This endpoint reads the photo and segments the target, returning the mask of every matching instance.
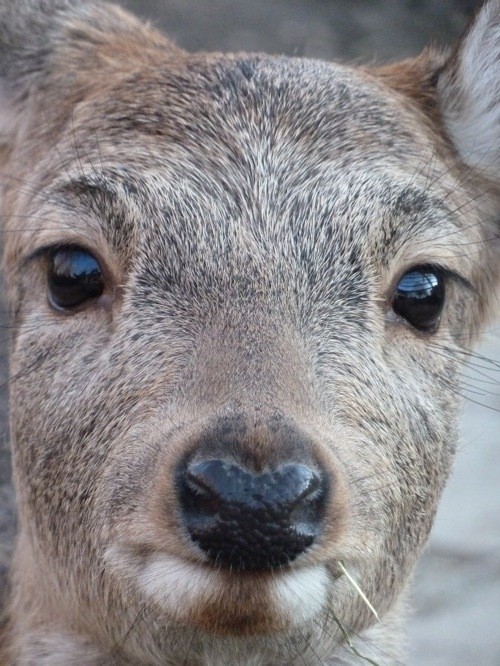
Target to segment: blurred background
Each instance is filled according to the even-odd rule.
[[[461,444],[453,476],[445,492],[429,546],[416,572],[411,614],[408,621],[409,666],[500,666],[500,327],[498,323],[492,326],[478,352],[465,372],[464,413]],[[338,59],[366,63],[387,61],[416,54],[427,44],[447,45],[458,37],[479,3],[474,0],[121,0],[122,5],[151,20],[168,34],[177,44],[190,50],[257,51],[327,59]],[[0,585],[11,551],[13,529],[12,512],[13,503],[7,446],[6,393],[5,388],[0,396],[0,434],[5,433],[0,442]],[[6,378],[6,365],[2,360],[0,371]],[[0,357],[5,360],[5,338],[3,334],[4,350]]]

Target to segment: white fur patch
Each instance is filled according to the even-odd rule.
[[[324,566],[319,565],[312,567],[294,570],[280,574],[273,582],[272,596],[275,600],[277,611],[286,616],[289,622],[293,625],[305,623],[320,613],[326,606],[328,598],[327,592],[329,583],[329,576]]]
[[[159,555],[149,561],[138,578],[139,587],[149,596],[171,612],[177,614],[188,611],[201,601],[207,600],[223,591],[221,580],[217,571],[208,570],[171,556]],[[293,626],[307,622],[323,610],[327,602],[327,589],[329,582],[328,574],[323,566],[316,566],[311,568],[294,570],[278,574],[270,584],[270,596],[276,613]]]
[[[214,570],[210,570],[181,559],[175,556],[162,554],[147,559],[146,564],[138,575],[137,581],[140,588],[146,595],[154,600],[173,615],[179,616],[189,612],[197,604],[214,596],[219,591],[221,583],[219,573]]]
[[[179,619],[187,615],[198,605],[223,594],[228,584],[227,576],[223,579],[217,570],[203,567],[169,554],[158,554],[144,559],[140,565],[133,558],[129,559],[125,551],[119,548],[109,548],[107,558],[109,563],[133,580],[144,596],[155,601],[170,615]],[[324,565],[316,566],[279,573],[269,580],[269,596],[272,606],[271,610],[287,624],[294,626],[304,624],[323,611],[327,604],[328,596],[329,577]]]
[[[464,162],[495,179],[499,180],[500,158],[500,1],[494,0],[484,6],[458,52],[457,76],[456,80],[450,72],[445,72],[440,81],[439,87],[446,126]]]

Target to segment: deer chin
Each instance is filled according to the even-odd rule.
[[[287,632],[307,623],[324,612],[328,599],[328,590],[331,580],[325,565],[316,565],[273,572],[232,572],[201,563],[186,560],[167,553],[155,553],[138,556],[127,548],[114,546],[107,550],[106,559],[111,572],[128,581],[135,589],[142,602],[151,602],[170,619],[214,635],[242,637],[277,632]]]

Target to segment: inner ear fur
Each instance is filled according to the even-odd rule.
[[[375,73],[394,89],[402,93],[423,112],[424,116],[441,135],[447,139],[462,163],[497,186],[500,186],[500,0],[490,0],[481,8],[456,46],[448,52],[441,52],[432,48],[426,49],[419,57],[377,69]]]
[[[437,85],[444,124],[463,162],[500,185],[500,0],[491,0],[482,7],[448,59],[439,78]]]

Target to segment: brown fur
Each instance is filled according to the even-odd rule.
[[[6,664],[288,664],[351,663],[355,658],[337,621],[359,640],[363,654],[390,664],[402,659],[397,630],[411,569],[426,541],[456,446],[457,381],[463,355],[490,312],[498,279],[498,212],[500,208],[498,182],[467,166],[446,123],[437,80],[453,65],[432,50],[413,61],[373,70],[259,55],[188,54],[112,5],[74,0],[45,0],[35,9],[22,0],[16,9],[0,3],[0,47],[6,152],[2,206],[6,232],[5,265],[13,320],[11,354],[11,430],[20,527],[2,647]],[[239,572],[213,567],[182,526],[175,476],[180,459],[203,449],[260,473],[290,460],[326,469],[331,485],[322,532],[313,546],[282,572]],[[52,309],[46,297],[47,246],[81,244],[100,260],[106,286],[103,296],[69,314]],[[392,312],[393,291],[404,272],[419,264],[442,264],[449,273],[446,304],[436,333],[420,333]],[[349,569],[381,616],[380,624],[343,576],[339,561]],[[35,38],[20,49],[18,35],[46,34],[49,48],[42,51]]]

